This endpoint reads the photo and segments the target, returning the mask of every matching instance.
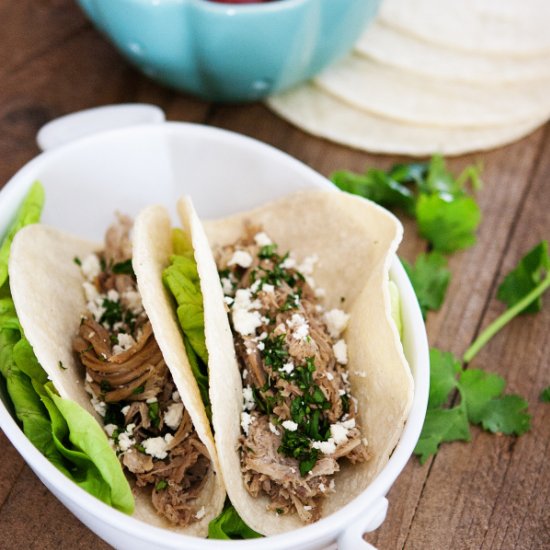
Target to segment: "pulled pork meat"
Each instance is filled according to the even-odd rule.
[[[357,401],[351,396],[347,370],[347,347],[342,335],[350,316],[340,309],[327,310],[319,303],[325,291],[317,287],[312,276],[316,256],[305,258],[300,265],[290,253],[279,255],[276,244],[258,227],[247,225],[243,238],[236,243],[216,250],[215,255],[233,332],[236,351],[243,381],[243,411],[241,417],[242,436],[240,442],[241,468],[245,485],[252,496],[267,495],[271,501],[267,508],[279,514],[296,513],[305,524],[320,518],[323,498],[335,490],[334,474],[339,471],[341,458],[353,463],[368,461],[367,442],[356,423]]]
[[[104,428],[125,470],[131,474],[136,486],[151,489],[151,503],[159,514],[175,525],[185,526],[199,519],[203,513],[197,509],[196,500],[205,484],[211,465],[208,451],[198,437],[189,415],[181,400],[153,333],[151,325],[143,308],[131,262],[132,249],[129,236],[132,226],[130,218],[118,215],[118,222],[108,229],[105,239],[105,250],[78,261],[85,279],[83,284],[87,302],[87,311],[84,315],[78,333],[73,340],[73,348],[86,370],[86,388],[96,411],[103,417]]]

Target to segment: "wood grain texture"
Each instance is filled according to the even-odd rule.
[[[521,438],[492,436],[475,428],[471,444],[457,443],[444,446],[437,456],[422,466],[413,457],[389,494],[390,506],[385,524],[367,537],[382,550],[455,548],[538,549],[550,546],[550,468],[548,464],[550,433],[550,405],[538,402],[539,391],[550,383],[550,306],[540,314],[515,320],[484,349],[473,363],[507,378],[508,389],[528,397],[534,430]],[[34,141],[37,128],[52,118],[76,110],[109,103],[141,101],[161,105],[170,120],[204,123],[243,133],[284,150],[326,176],[336,169],[362,170],[368,167],[386,168],[402,158],[366,154],[311,137],[278,118],[262,105],[212,105],[162,88],[142,77],[87,23],[72,0],[3,2],[0,8],[4,31],[0,35],[0,182],[5,182],[18,168],[38,153]],[[518,143],[491,152],[454,159],[448,164],[456,171],[475,160],[483,160],[486,185],[478,196],[484,214],[477,245],[450,258],[453,278],[443,310],[428,316],[430,343],[460,356],[479,332],[503,310],[493,296],[502,277],[533,244],[550,236],[550,132],[547,126]],[[0,435],[3,467],[0,472],[0,530],[11,535],[0,544],[1,548],[107,548],[57,501],[26,466],[4,436]],[[410,220],[404,220],[406,235],[399,254],[411,261],[427,247]]]

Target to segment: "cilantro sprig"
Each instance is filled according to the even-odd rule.
[[[466,363],[470,362],[485,345],[508,323],[519,314],[541,311],[542,303],[541,295],[550,287],[550,258],[547,241],[543,240],[532,249],[522,258],[514,269],[507,275],[497,291],[497,297],[507,305],[508,309],[487,327],[471,345],[464,355],[463,359]]]
[[[527,411],[527,402],[518,395],[504,394],[505,380],[496,374],[477,369],[462,370],[460,360],[450,353],[433,348],[430,352],[430,389],[428,407],[426,418],[420,437],[414,452],[420,457],[420,462],[424,463],[429,457],[437,452],[440,444],[457,440],[466,441],[471,440],[470,424],[475,424],[490,432],[511,435],[520,435],[529,430],[531,417]],[[460,400],[459,404],[449,408],[444,405],[456,389]]]
[[[447,254],[473,245],[476,241],[476,231],[481,219],[481,213],[476,201],[467,191],[468,183],[475,190],[481,188],[480,166],[470,165],[457,177],[448,171],[443,156],[435,155],[429,163],[401,164],[396,165],[386,172],[378,169],[369,169],[364,175],[346,171],[336,171],[331,176],[333,183],[343,191],[362,196],[389,208],[398,208],[416,219],[420,235],[427,239],[434,250]]]

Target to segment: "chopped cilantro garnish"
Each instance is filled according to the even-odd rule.
[[[304,476],[312,469],[316,462],[318,457],[318,450],[311,447],[309,437],[299,431],[290,431],[285,429],[278,452],[285,456],[294,458],[298,460],[301,475]]]
[[[121,411],[124,405],[120,403],[108,403],[106,408],[106,412],[104,418],[104,425],[113,424],[122,427],[124,426],[125,418]]]
[[[140,444],[136,444],[135,447],[138,451],[144,454],[146,454],[145,448]]]
[[[262,351],[262,355],[265,365],[277,370],[281,369],[288,357],[288,352],[284,346],[285,340],[285,335],[281,333],[281,335],[270,337],[264,340],[264,350]]]
[[[64,370],[68,369],[67,368],[63,363],[64,362],[60,361],[58,363],[58,367]]]
[[[275,254],[276,256],[277,245],[273,243],[268,245],[262,246],[257,256],[261,259],[271,259]]]
[[[159,408],[159,404],[158,401],[153,403],[148,403],[148,415],[153,425],[153,426],[158,427],[160,422]]]
[[[128,258],[128,260],[114,264],[111,269],[112,272],[116,274],[126,274],[135,277],[135,275],[132,264],[132,260]]]
[[[168,482],[165,480],[160,480],[155,486],[155,490],[158,491],[160,491],[166,489],[168,485]]]
[[[76,265],[81,266],[82,264],[82,263],[79,257],[77,256],[76,255],[73,259],[73,261]]]
[[[142,385],[140,385],[133,390],[132,394],[136,395],[140,394],[144,392],[144,386]]]
[[[286,298],[285,303],[281,306],[280,311],[282,312],[298,308],[300,304],[300,298],[303,290],[299,289],[294,293],[289,293]]]
[[[110,383],[106,380],[101,380],[100,385],[101,390],[105,393],[106,392],[110,391],[112,388]]]
[[[122,307],[119,301],[116,301],[105,298],[102,303],[102,307],[106,310],[105,311],[100,318],[99,322],[102,324],[107,323],[112,330],[115,324],[122,321]]]

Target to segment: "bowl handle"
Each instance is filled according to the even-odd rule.
[[[161,123],[165,121],[165,115],[162,109],[154,105],[134,103],[136,104],[126,104],[108,105],[80,111],[52,120],[43,126],[37,133],[37,144],[42,151],[50,150],[90,135],[110,130],[141,124],[150,124]]]
[[[363,538],[364,533],[373,531],[379,527],[385,519],[388,507],[388,500],[383,497],[375,502],[366,515],[360,518],[342,532],[338,539],[337,544],[338,550],[377,550],[374,546],[365,541]]]

